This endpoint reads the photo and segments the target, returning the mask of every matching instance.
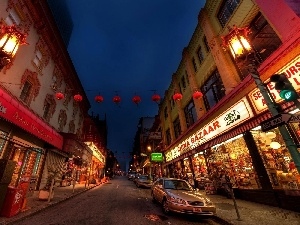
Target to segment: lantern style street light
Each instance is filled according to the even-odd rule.
[[[238,64],[242,60],[244,61],[249,60],[248,69],[251,75],[265,100],[269,110],[273,116],[280,115],[280,106],[276,103],[268,89],[265,83],[261,80],[256,66],[259,62],[258,58],[255,51],[252,47],[247,37],[250,32],[248,28],[237,28],[235,25],[226,36],[222,37],[223,45],[225,49],[229,49],[234,59]],[[298,172],[300,173],[300,154],[294,141],[291,137],[287,128],[285,125],[279,126],[279,130],[282,136],[294,162]],[[297,103],[294,104],[298,105]]]
[[[18,49],[19,45],[27,44],[25,40],[26,40],[26,35],[18,31],[15,26],[7,26],[1,23],[0,28],[0,70],[4,68],[7,65],[11,63]]]

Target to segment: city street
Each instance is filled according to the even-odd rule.
[[[198,217],[185,216],[173,214],[166,216],[163,214],[160,206],[153,203],[150,194],[150,189],[137,188],[132,181],[128,180],[127,177],[115,177],[115,178],[106,183],[101,186],[96,187],[77,196],[40,212],[19,222],[14,222],[15,225],[30,225],[34,224],[45,225],[97,225],[101,224],[108,225],[148,225],[152,223],[155,224],[189,225],[196,224],[218,224],[208,219],[202,219]]]

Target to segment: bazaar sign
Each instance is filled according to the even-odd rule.
[[[287,77],[297,92],[299,92],[300,90],[300,55],[299,55],[284,66],[278,71],[274,74],[277,74],[284,73]],[[258,88],[256,88],[249,93],[249,97],[256,112],[259,113],[266,111],[268,109],[267,104],[260,91]],[[270,83],[266,82],[269,80],[266,80],[265,83],[268,83],[267,86],[272,96],[276,102],[280,102],[284,100],[279,96],[279,92],[275,89],[274,83]]]
[[[166,151],[165,155],[166,159],[166,162],[170,161],[176,158],[190,150],[191,150],[221,134],[236,126],[253,117],[253,113],[250,106],[248,100],[247,102],[246,96],[239,101],[223,113],[217,117],[209,123],[202,127],[198,129],[188,137],[181,142],[171,150]]]

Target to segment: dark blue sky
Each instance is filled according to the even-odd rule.
[[[132,151],[133,142],[139,118],[146,116],[152,117],[158,113],[158,105],[150,100],[154,90],[163,97],[165,91],[169,86],[172,74],[176,71],[181,59],[183,48],[187,46],[197,25],[197,19],[200,9],[204,6],[205,0],[112,0],[108,1],[98,0],[67,0],[74,26],[68,50],[87,95],[92,106],[90,112],[97,114],[103,119],[106,113],[108,125],[108,148],[116,153],[119,161],[129,160],[129,152]],[[131,101],[134,94],[141,96],[142,102],[137,106]],[[113,103],[112,98],[116,93],[123,99],[119,106]],[[100,104],[94,102],[94,96],[99,93],[104,97],[104,102]]]

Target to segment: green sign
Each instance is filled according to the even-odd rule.
[[[162,162],[163,160],[163,154],[161,153],[151,153],[151,161],[158,162]]]
[[[281,98],[287,101],[292,101],[296,99],[297,99],[298,96],[296,92],[292,90],[281,90],[279,95],[280,95]]]

